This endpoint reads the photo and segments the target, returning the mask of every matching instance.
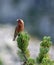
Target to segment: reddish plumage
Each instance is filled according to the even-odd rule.
[[[15,40],[16,37],[18,33],[23,31],[24,29],[24,23],[22,19],[18,19],[20,20],[17,19],[17,27],[16,25],[14,36],[13,40]]]

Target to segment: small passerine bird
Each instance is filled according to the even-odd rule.
[[[17,37],[18,33],[24,31],[24,21],[21,19],[17,19],[17,25],[15,29],[13,41],[15,41],[16,37]]]

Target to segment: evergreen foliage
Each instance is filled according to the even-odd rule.
[[[26,56],[26,61],[24,61],[23,65],[54,65],[54,61],[50,59],[49,51],[52,43],[51,40],[52,39],[48,36],[44,36],[43,39],[40,44],[40,51],[38,57],[37,56],[36,61],[35,63],[35,59],[30,58],[29,50],[28,49],[29,41],[30,37],[29,37],[28,33],[24,32],[22,32],[18,34],[17,43],[18,46],[21,51],[22,56],[25,58]]]
[[[49,54],[48,53],[51,46],[51,42],[52,44],[51,39],[49,36],[44,36],[42,42],[40,44],[40,52],[38,58],[37,56],[37,60],[40,64],[45,56],[49,56]]]
[[[20,32],[19,34],[18,32],[17,44],[18,46],[21,51],[22,55],[26,56],[27,57],[31,56],[30,55],[28,48],[29,42],[30,37],[29,37],[28,33],[24,32]]]
[[[0,57],[0,65],[3,65],[2,59]]]

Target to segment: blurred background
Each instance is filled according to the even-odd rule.
[[[17,24],[16,19],[18,18],[19,19],[20,18],[24,20],[25,24],[25,29],[31,34],[40,38],[41,39],[44,35],[48,35],[51,36],[51,37],[54,42],[54,0],[0,0],[0,24],[4,24],[4,25],[8,24],[12,24],[13,25]]]
[[[52,41],[54,42],[54,0],[0,0],[0,56],[2,56],[3,57],[3,61],[4,59],[6,60],[5,62],[7,63],[5,65],[17,65],[16,63],[19,63],[18,65],[21,64],[18,62],[18,56],[16,54],[17,51],[16,50],[18,49],[16,47],[18,46],[15,44],[16,43],[16,41],[13,42],[12,38],[13,39],[14,30],[17,24],[16,19],[23,19],[25,23],[25,29],[32,36],[35,37],[35,39],[34,38],[32,39],[31,44],[33,42],[35,44],[35,43],[39,43],[41,39],[43,38],[43,36],[46,36],[47,35],[47,36],[51,36]],[[38,47],[34,47],[35,45],[33,46],[33,44],[30,45],[29,49],[30,48],[30,50],[32,52],[32,50],[33,50],[34,54],[31,54],[32,56],[35,56],[36,54],[38,54],[38,50],[37,49],[39,49],[39,44],[36,44],[36,46],[38,45]],[[33,46],[33,49],[31,49],[31,45]],[[11,59],[13,62],[9,61]],[[6,61],[8,60],[8,63]],[[37,40],[37,38],[39,39]],[[52,48],[51,50],[53,50]],[[37,53],[34,53],[37,52]],[[54,48],[54,46],[53,47]],[[6,50],[4,51],[4,50]],[[53,54],[52,55],[53,56]],[[13,56],[15,56],[13,57]],[[40,39],[40,40],[39,40]],[[35,51],[34,50],[35,50]],[[37,50],[37,51],[36,51]],[[51,51],[52,52],[52,51]],[[35,54],[35,55],[34,55]],[[13,63],[13,64],[12,64]],[[14,63],[15,63],[15,64]]]

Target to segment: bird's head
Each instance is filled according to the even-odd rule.
[[[16,25],[21,26],[23,25],[24,27],[24,21],[21,19],[17,19],[17,23],[19,24]]]

